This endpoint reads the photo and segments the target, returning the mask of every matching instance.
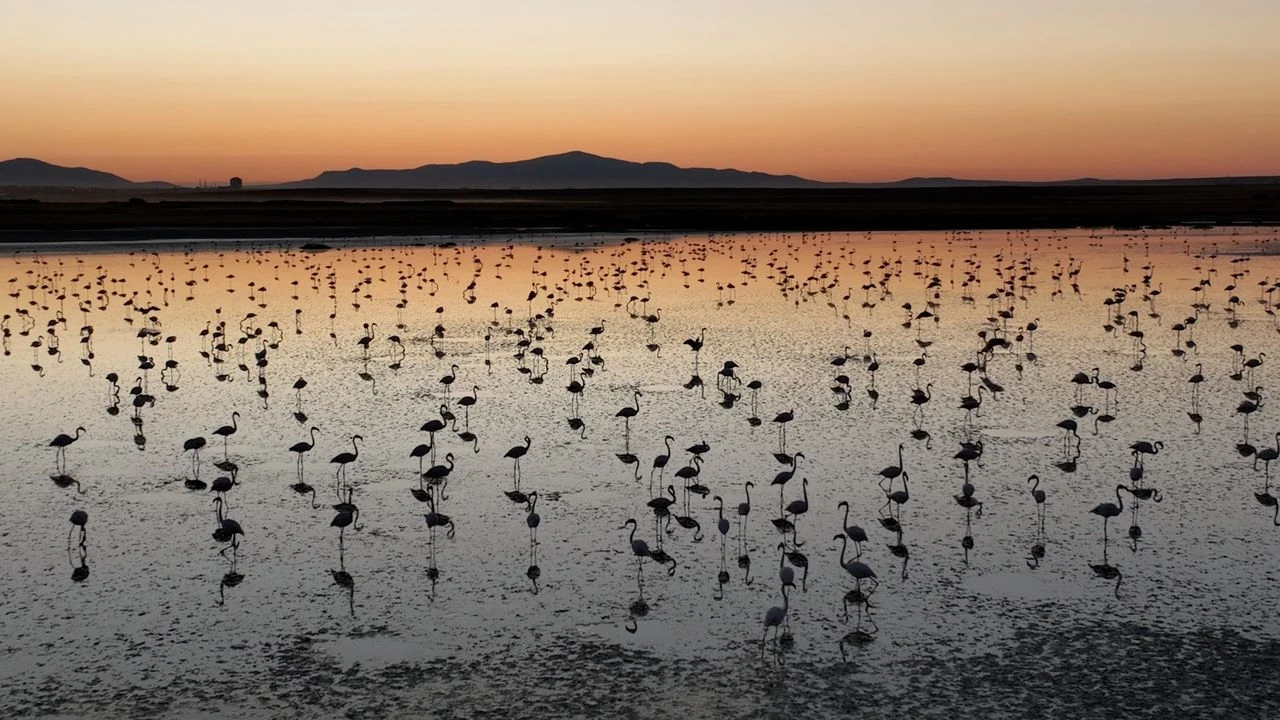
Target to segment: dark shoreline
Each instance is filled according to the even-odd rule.
[[[289,190],[112,192],[8,191],[0,197],[0,243],[61,241],[257,238],[333,238],[497,234],[803,231],[1031,229],[1280,223],[1280,184],[1245,185],[1038,187],[1013,186],[948,188],[828,190],[688,190],[435,191]]]

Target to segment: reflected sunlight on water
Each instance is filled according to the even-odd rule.
[[[458,238],[451,248],[381,239],[314,253],[275,243],[52,247],[10,252],[0,263],[8,294],[4,326],[4,437],[0,672],[16,715],[90,714],[109,704],[139,718],[232,710],[247,716],[310,715],[305,702],[368,716],[499,714],[525,692],[546,717],[628,713],[656,693],[675,711],[770,717],[803,703],[815,713],[938,713],[959,695],[984,716],[1223,708],[1242,718],[1276,710],[1280,625],[1274,608],[1276,509],[1268,475],[1280,444],[1269,398],[1280,302],[1274,230],[937,233],[611,237]],[[49,442],[66,432],[65,458]]]

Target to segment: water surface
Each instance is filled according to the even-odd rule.
[[[9,716],[294,717],[657,716],[925,715],[990,717],[1203,714],[1269,718],[1279,709],[1276,533],[1265,466],[1250,454],[1276,443],[1269,389],[1277,348],[1275,231],[933,233],[457,238],[451,247],[378,239],[311,254],[278,242],[53,247],[9,252],[0,263],[9,291],[4,384],[0,609],[0,704]],[[455,535],[426,527],[414,448],[443,403],[458,421],[435,435],[435,462],[455,461],[439,510],[453,518]],[[193,461],[183,442],[204,436],[198,478],[212,483],[221,459],[238,467],[225,503],[245,532],[234,552],[210,535],[218,526],[210,490],[188,490]],[[868,603],[845,602],[857,582],[839,565],[845,516],[871,536],[861,558],[880,579]],[[335,456],[365,438],[346,471],[362,530],[334,528]],[[786,642],[760,641],[766,609],[782,603],[779,566],[795,571]],[[506,451],[530,437],[519,490],[539,494],[536,557]],[[1095,505],[1116,501],[1117,483],[1159,493],[1109,520],[1107,544]],[[878,483],[902,443],[910,494],[899,512]],[[657,520],[648,504],[669,486],[701,532]],[[625,521],[676,561],[674,567],[645,560],[641,587]],[[675,476],[699,441],[708,444],[698,480],[711,495],[686,494]],[[296,456],[287,449],[320,429],[303,471],[321,507],[295,492]],[[808,509],[784,536],[771,523],[807,482]],[[969,469],[974,507],[963,507],[961,441],[983,447]],[[1131,444],[1161,441],[1134,482]],[[85,427],[58,469],[50,439]],[[985,379],[997,387],[972,414],[960,405]],[[649,472],[667,434],[675,443],[661,480]],[[1047,497],[1042,531],[1027,477],[1035,473]],[[594,370],[578,403],[565,388],[586,367]],[[713,495],[722,496],[731,526],[722,546]],[[78,508],[89,514],[83,547],[67,518]],[[798,451],[797,474],[780,489],[772,481]],[[1237,408],[1256,387],[1263,401],[1247,418]],[[240,416],[226,446],[214,432],[236,413]],[[1116,392],[1070,380],[1093,371]],[[1080,437],[1063,444],[1064,419],[1075,419]],[[745,532],[736,513],[754,483]],[[614,416],[642,392],[634,418]],[[775,416],[791,411],[784,446]],[[210,349],[220,321],[228,351]],[[155,400],[133,407],[133,385]],[[105,375],[119,374],[118,406]],[[717,374],[732,359],[735,380]]]

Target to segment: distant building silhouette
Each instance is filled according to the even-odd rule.
[[[238,177],[231,177],[229,183],[229,188],[232,190],[238,190],[242,189],[243,183],[242,178]]]

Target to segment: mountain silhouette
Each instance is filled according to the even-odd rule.
[[[17,158],[0,162],[0,185],[91,188],[106,188],[127,187],[133,184],[129,181],[116,175],[83,167],[64,167],[31,158]]]
[[[832,182],[816,181],[793,175],[778,175],[732,169],[686,168],[663,162],[635,162],[605,157],[581,151],[564,153],[511,162],[472,161],[454,164],[430,164],[410,169],[352,169],[327,171],[313,178],[282,184],[274,187],[294,189],[502,189],[542,189],[741,188],[795,189],[824,188],[937,188],[1011,186],[1167,185],[1275,183],[1275,176],[1116,180],[1085,178],[1043,181],[1017,181],[936,177],[914,177],[888,182]]]
[[[32,158],[15,158],[0,162],[0,186],[21,187],[98,188],[150,188],[173,187],[168,183],[155,181],[147,182],[133,182],[112,173],[81,167],[64,167]]]
[[[1118,179],[1082,178],[1042,181],[1018,181],[937,177],[914,177],[888,182],[821,182],[793,175],[780,175],[732,169],[686,168],[663,162],[636,162],[604,157],[579,150],[512,162],[472,161],[454,164],[430,164],[410,169],[361,169],[326,171],[313,178],[254,188],[303,190],[314,189],[419,190],[600,189],[831,189],[886,189],[975,188],[1005,186],[1146,186],[1279,184],[1280,176],[1246,176],[1150,179]],[[0,161],[0,187],[20,187],[161,190],[179,187],[164,181],[133,182],[112,173],[81,167],[64,167],[29,157]]]
[[[580,151],[564,153],[511,162],[473,161],[455,164],[430,164],[411,169],[394,170],[353,168],[345,171],[326,171],[314,178],[281,185],[290,188],[462,189],[560,189],[579,188],[602,189],[633,188],[803,188],[836,187],[841,185],[814,181],[792,175],[776,175],[730,169],[684,168],[665,162],[634,162],[604,157]]]

